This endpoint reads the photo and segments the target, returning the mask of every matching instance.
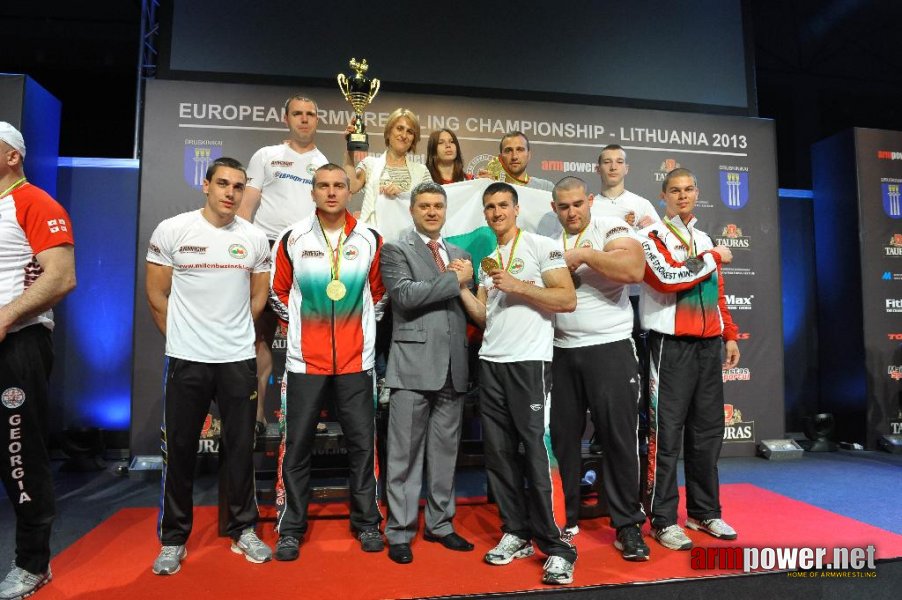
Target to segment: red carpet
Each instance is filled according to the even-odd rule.
[[[319,519],[313,519],[298,562],[254,565],[229,551],[229,541],[216,535],[216,507],[201,507],[195,510],[195,526],[180,573],[170,577],[154,576],[149,569],[159,549],[155,534],[156,509],[123,509],[53,559],[54,581],[40,592],[41,599],[78,598],[178,599],[183,598],[289,598],[330,596],[336,599],[401,598],[549,589],[540,583],[543,558],[523,559],[501,568],[482,563],[482,555],[497,542],[499,523],[494,505],[460,505],[455,529],[477,545],[474,553],[454,553],[420,539],[413,544],[415,559],[411,565],[397,565],[389,560],[386,553],[364,554],[348,530],[348,520],[336,517],[347,512],[340,504],[313,508]],[[785,497],[749,484],[722,485],[722,499],[726,517],[741,535],[735,542],[721,542],[701,533],[688,531],[697,546],[787,547],[792,546],[877,546],[877,558],[902,557],[902,536]],[[576,542],[579,551],[574,586],[600,585],[724,575],[724,571],[691,571],[689,553],[668,551],[649,538],[652,556],[648,563],[627,563],[612,546],[614,535],[605,518],[582,522]],[[276,536],[268,522],[261,536],[268,544],[275,544]]]

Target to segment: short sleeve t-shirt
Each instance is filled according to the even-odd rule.
[[[608,279],[584,263],[574,271],[581,284],[576,288],[577,306],[573,313],[560,313],[555,315],[555,327],[554,346],[566,348],[582,347],[619,341],[631,337],[634,317],[627,290],[629,286]],[[626,222],[619,218],[594,216],[580,236],[567,236],[566,249],[585,247],[601,251],[611,241],[622,238],[639,239]],[[562,233],[555,241],[559,249],[564,249],[564,241]]]
[[[0,198],[0,306],[5,306],[20,297],[28,287],[34,283],[44,271],[35,256],[46,250],[57,246],[74,244],[69,215],[48,193],[27,182]],[[10,332],[18,331],[26,327],[39,323],[53,329],[53,314],[50,309],[36,316],[20,321],[10,328]]]
[[[313,178],[315,170],[329,161],[318,148],[299,154],[286,143],[278,145],[263,147],[252,156],[247,168],[248,186],[261,190],[261,201],[254,218],[254,224],[266,233],[267,238],[274,241],[284,229],[312,213],[315,207],[311,194]]]
[[[494,287],[491,279],[480,266],[478,274],[480,284],[487,291],[486,324],[482,346],[479,353],[480,358],[492,362],[551,361],[553,353],[553,313],[539,309],[524,299],[501,291]],[[500,254],[500,264],[519,280],[544,288],[542,274],[553,269],[566,268],[562,250],[552,239],[527,232],[521,231],[517,242],[517,236],[491,255],[497,262]]]
[[[197,210],[175,216],[162,222],[152,234],[146,258],[148,262],[173,268],[172,283],[167,315],[166,354],[175,358],[210,363],[233,362],[253,358],[255,337],[250,305],[250,278],[252,273],[269,272],[271,263],[269,246],[265,235],[245,220],[237,217],[228,225],[218,228],[204,218],[201,211]]]

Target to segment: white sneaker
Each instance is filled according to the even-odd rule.
[[[524,558],[534,555],[534,549],[532,543],[509,533],[505,533],[498,544],[484,556],[485,562],[495,565],[506,565],[518,558]]]
[[[737,532],[723,520],[719,518],[703,520],[688,518],[686,524],[687,528],[697,531],[701,531],[707,533],[712,536],[720,539],[733,540],[737,538]]]
[[[562,531],[561,539],[568,543],[572,543],[573,539],[581,532],[577,524],[574,526],[565,528]]]
[[[559,556],[552,556],[548,558],[543,567],[543,573],[542,582],[546,584],[559,585],[568,584],[572,583],[574,567],[572,563]]]
[[[248,561],[257,564],[263,563],[269,561],[272,557],[272,550],[264,543],[259,538],[252,527],[245,528],[238,539],[232,541],[231,551],[237,554],[243,554]]]
[[[651,532],[653,536],[660,544],[669,549],[674,550],[689,550],[693,547],[693,543],[682,528],[678,524],[674,524],[659,530],[652,528]]]
[[[0,598],[14,600],[24,598],[34,593],[40,588],[52,580],[52,575],[49,564],[46,573],[31,573],[17,566],[13,563],[11,570],[0,584]]]

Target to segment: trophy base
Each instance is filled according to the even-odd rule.
[[[353,133],[348,136],[347,149],[349,152],[368,151],[369,147],[368,140],[368,135],[365,133]]]

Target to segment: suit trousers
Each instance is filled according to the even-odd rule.
[[[580,506],[580,479],[582,468],[582,436],[588,407],[596,429],[596,440],[603,447],[601,482],[610,505],[610,521],[613,528],[644,523],[646,516],[642,509],[637,482],[639,478],[639,460],[637,430],[639,395],[641,386],[637,358],[631,338],[609,343],[576,348],[554,348],[554,358],[552,363],[553,383],[551,414],[551,435],[554,453],[558,460],[567,506],[567,527],[577,526]]]
[[[393,390],[389,406],[387,478],[386,482],[389,513],[385,533],[389,544],[409,543],[416,534],[418,518],[418,510],[425,463],[425,532],[442,538],[453,532],[452,520],[455,513],[455,496],[454,481],[465,395],[455,391],[449,376],[443,388],[437,391]]]
[[[701,338],[667,335],[652,331],[649,335],[650,360],[649,401],[650,406],[649,421],[650,426],[648,468],[646,484],[646,501],[653,528],[661,529],[676,523],[678,502],[677,463],[682,445],[684,456],[687,513],[691,517],[703,520],[720,517],[718,461],[722,445],[724,426],[721,338]]]
[[[563,538],[561,529],[566,519],[564,498],[556,461],[551,447],[549,434],[551,375],[550,363],[539,361],[500,363],[481,360],[480,375],[480,390],[481,410],[484,433],[485,463],[488,481],[502,519],[502,531],[527,540],[534,539],[542,552],[549,556],[560,556],[572,563],[576,558],[576,548]],[[525,457],[518,454],[521,441],[525,450]],[[524,495],[524,475],[530,489]]]
[[[284,487],[285,505],[278,517],[276,528],[281,535],[302,539],[308,528],[307,512],[311,493],[311,464],[317,424],[327,393],[334,393],[336,419],[341,425],[349,463],[349,484],[351,500],[350,520],[352,528],[357,532],[377,529],[382,518],[377,505],[377,471],[375,451],[375,390],[372,370],[338,375],[317,375],[287,372],[285,428],[285,448],[280,460],[279,469]]]
[[[256,359],[250,359],[227,363],[204,363],[168,357],[164,401],[164,419],[161,430],[164,465],[162,480],[162,500],[157,533],[162,545],[185,545],[191,531],[193,522],[193,485],[199,438],[212,398],[217,402],[222,422],[219,456],[223,468],[227,469],[229,518],[228,535],[236,540],[245,528],[255,526],[258,516],[253,458],[256,405]]]
[[[55,516],[55,498],[47,447],[49,418],[48,411],[48,381],[53,361],[51,332],[46,326],[37,324],[9,334],[0,343],[0,389],[2,396],[0,415],[8,432],[5,436],[9,453],[0,469],[3,483],[16,517],[16,565],[32,573],[44,573],[49,566],[51,526]]]

